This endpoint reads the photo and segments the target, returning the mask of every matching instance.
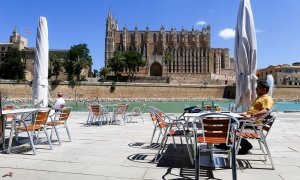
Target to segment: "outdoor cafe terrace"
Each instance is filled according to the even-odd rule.
[[[11,154],[7,154],[4,150],[0,155],[0,174],[3,179],[116,179],[194,179],[194,174],[195,170],[189,159],[186,146],[180,144],[180,140],[176,140],[177,144],[177,150],[174,150],[173,145],[167,146],[164,154],[160,160],[155,164],[154,160],[157,150],[155,147],[149,148],[153,127],[149,113],[143,113],[144,124],[140,119],[134,117],[131,123],[127,123],[124,125],[110,125],[104,124],[101,126],[97,125],[85,126],[88,115],[88,112],[71,112],[68,124],[73,142],[69,142],[67,134],[64,130],[60,130],[61,136],[61,145],[59,146],[57,141],[53,140],[53,149],[50,150],[48,144],[43,143],[36,145],[37,151],[37,155],[34,156],[29,145],[25,144],[21,146],[14,147]],[[272,156],[274,162],[275,170],[272,170],[271,165],[269,161],[264,162],[262,155],[237,155],[237,177],[242,180],[253,179],[292,180],[300,179],[300,138],[298,130],[300,127],[300,113],[286,113],[280,112],[268,137],[268,143]],[[204,179],[232,179],[231,168],[217,168],[217,169],[201,167],[200,176]],[[258,146],[257,142],[253,141],[254,149],[251,150],[251,154],[259,153],[261,152],[256,150]]]

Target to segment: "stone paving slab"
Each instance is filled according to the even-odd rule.
[[[0,176],[4,175],[10,172],[14,172],[12,177],[4,177],[1,179],[74,179],[72,180],[81,179],[88,180],[93,179],[116,180],[124,180],[129,179],[136,180],[145,179],[149,180],[160,179],[194,179],[194,169],[189,160],[185,145],[178,144],[176,151],[172,145],[168,146],[165,154],[158,163],[154,163],[153,160],[158,150],[154,147],[149,147],[153,126],[148,113],[144,114],[144,123],[136,119],[137,123],[133,123],[122,125],[84,126],[88,113],[86,112],[72,112],[69,122],[69,126],[72,138],[72,142],[68,141],[67,135],[64,129],[59,130],[61,135],[62,145],[58,145],[57,141],[53,141],[53,150],[50,150],[48,144],[41,144],[37,145],[37,155],[33,156],[28,144],[25,144],[20,147],[15,147],[12,154],[0,153]],[[268,143],[276,169],[271,171],[271,165],[269,161],[264,161],[260,151],[256,149],[258,146],[257,142],[252,141],[254,148],[250,153],[259,155],[238,155],[237,158],[239,166],[237,171],[238,179],[246,180],[250,179],[275,180],[300,180],[300,113],[280,113],[268,137]],[[201,167],[201,177],[205,179],[231,179],[231,170],[227,168],[223,169],[209,169]],[[175,142],[180,143],[179,138]],[[22,134],[19,136],[26,136],[26,134]]]

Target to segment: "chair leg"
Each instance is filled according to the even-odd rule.
[[[52,144],[46,129],[44,129],[44,132],[48,141],[48,143],[50,147],[51,151],[52,149]]]
[[[196,154],[194,165],[195,163],[195,180],[199,180],[199,172],[200,174],[199,170],[200,172],[199,162],[199,158],[200,154],[199,149],[200,151],[200,146],[199,144],[196,148],[196,152],[195,156]]]
[[[160,138],[160,137],[162,134],[162,130],[160,128],[158,139],[157,137],[157,142],[156,142],[158,145],[158,142]]]
[[[30,140],[30,145],[33,151],[33,154],[36,155],[36,151],[33,139],[34,133],[32,132],[30,133],[27,131],[28,136]]]
[[[186,143],[189,155],[192,165],[193,165],[194,162],[193,161],[192,153],[191,152],[190,145],[187,137],[185,135]]]
[[[7,153],[10,154],[11,152],[12,141],[15,131],[14,133],[15,129],[15,125],[14,120],[11,124],[11,129],[9,142],[8,147]],[[3,145],[5,148],[5,141],[4,139]]]
[[[266,150],[268,154],[269,159],[271,163],[273,171],[275,169],[271,155],[271,154],[268,147],[266,140],[267,139],[263,139],[263,143],[265,146]]]
[[[236,164],[236,159],[235,146],[234,148],[235,144],[234,142],[234,145],[232,149],[231,150],[231,159],[230,157],[231,161],[232,176],[232,178],[233,180],[237,180]]]
[[[144,123],[143,114],[141,113],[140,115],[143,123]]]
[[[161,151],[164,145],[165,144],[168,137],[166,135],[167,131],[166,131],[163,137],[158,150],[157,154],[155,158],[155,162],[157,162],[157,159],[158,157],[161,153]]]
[[[61,145],[61,141],[59,135],[58,130],[55,125],[54,127],[53,125],[52,131],[51,129],[51,134],[53,129],[54,128],[57,138],[59,145]],[[50,137],[50,139],[51,139],[51,138]]]
[[[175,140],[175,138],[176,137],[172,136],[174,149],[176,150],[177,148]]]
[[[150,143],[150,147],[152,144],[153,140],[156,130],[156,126],[153,131],[152,136]]]
[[[262,145],[263,141],[262,143],[260,139],[258,139],[258,143],[260,147],[260,148],[262,151],[264,157],[264,161],[267,161],[266,153]]]
[[[66,129],[69,139],[70,142],[72,142],[70,132],[68,127],[66,123],[65,125]]]

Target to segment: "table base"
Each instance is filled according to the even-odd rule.
[[[229,167],[230,163],[228,159],[228,158],[216,156],[211,159],[210,155],[206,154],[202,155],[200,153],[200,166],[205,167],[216,168],[220,168]]]

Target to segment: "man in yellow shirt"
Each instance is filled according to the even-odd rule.
[[[268,83],[265,81],[258,81],[256,90],[257,96],[257,97],[253,102],[248,109],[248,111],[244,113],[241,113],[241,115],[248,118],[253,117],[259,117],[267,112],[272,109],[274,103],[273,98],[268,95],[269,87]],[[239,154],[246,154],[250,151],[249,150],[253,148],[251,143],[246,140],[247,139],[242,139],[241,142],[241,149],[239,149]]]

